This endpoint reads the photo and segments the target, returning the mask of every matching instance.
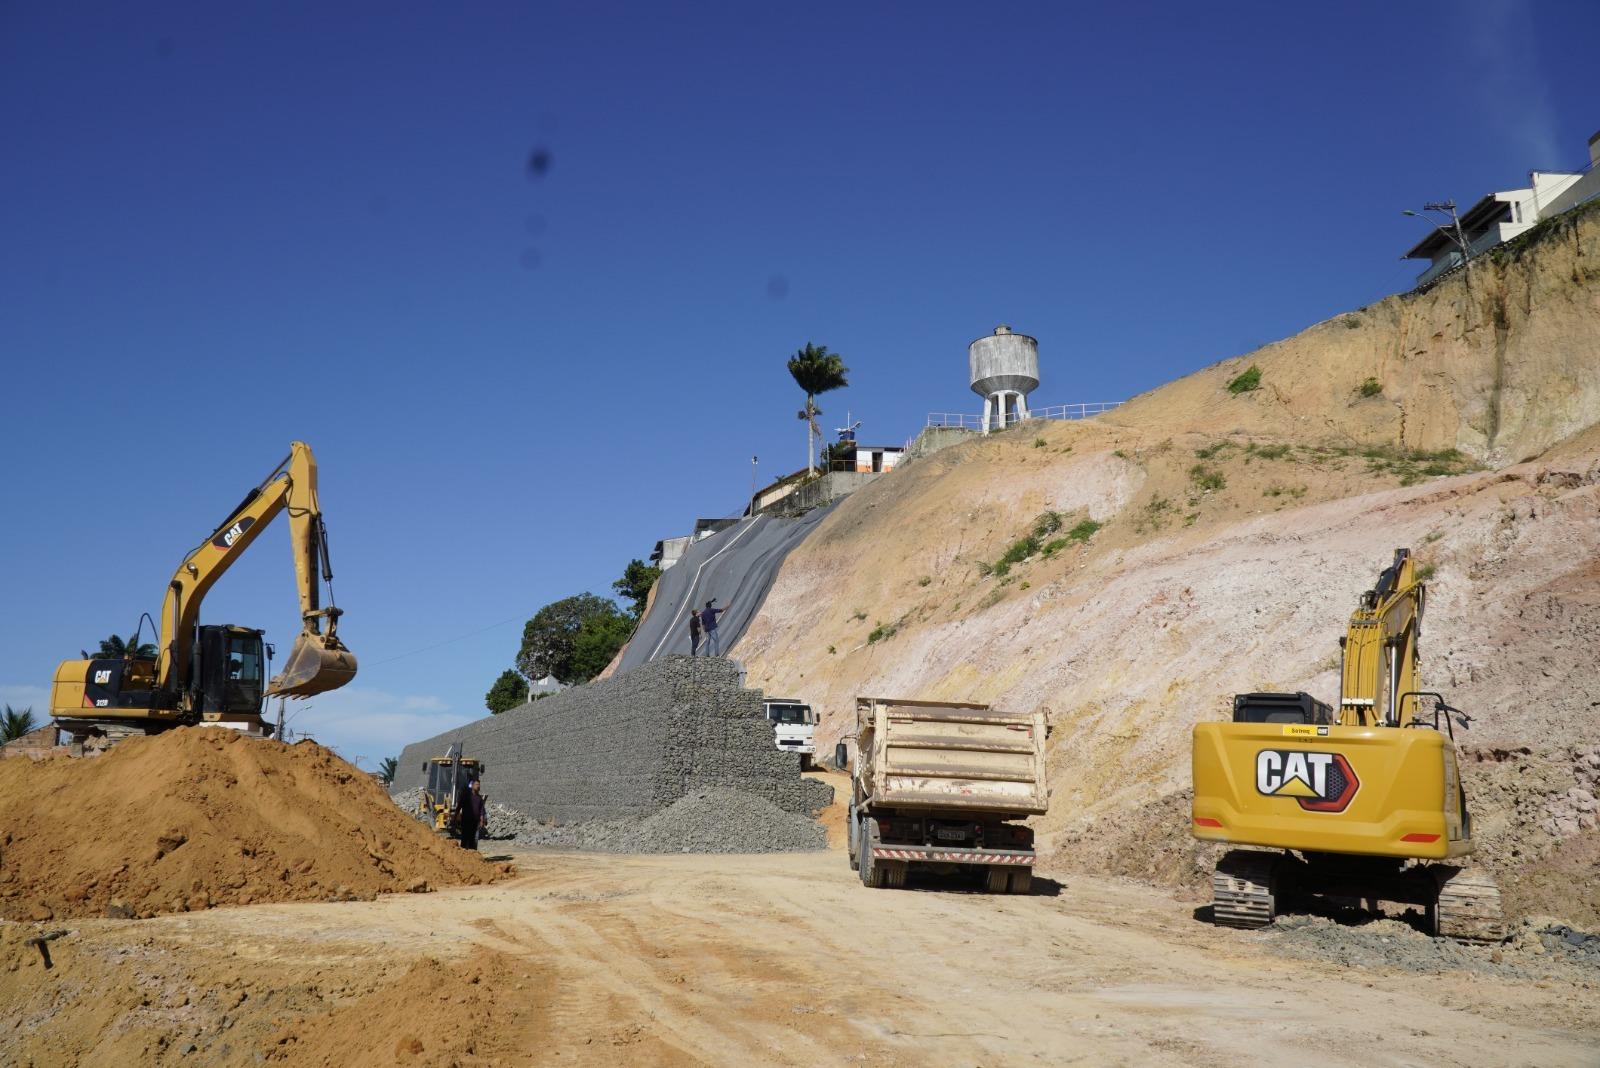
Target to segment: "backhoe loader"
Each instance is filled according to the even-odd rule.
[[[309,697],[347,684],[356,674],[356,659],[335,634],[341,610],[332,605],[320,606],[320,582],[331,583],[326,532],[318,498],[316,462],[308,445],[294,441],[290,454],[180,563],[167,588],[161,612],[157,659],[87,659],[62,661],[54,675],[50,714],[75,743],[103,746],[129,735],[156,733],[171,727],[205,722],[235,725],[266,734],[261,712],[265,696]],[[231,625],[199,625],[199,612],[206,593],[279,513],[287,511],[302,625],[282,672],[263,687],[264,644],[261,630]]]
[[[424,784],[417,814],[438,832],[453,837],[459,836],[459,810],[462,794],[469,789],[472,782],[480,780],[485,769],[481,761],[464,757],[462,744],[458,742],[449,747],[445,756],[428,759],[423,766]]]
[[[1213,920],[1220,925],[1251,928],[1269,925],[1285,900],[1296,895],[1420,905],[1430,934],[1493,942],[1505,936],[1498,889],[1488,872],[1465,865],[1475,846],[1454,743],[1454,726],[1469,719],[1437,693],[1418,691],[1418,644],[1426,592],[1409,550],[1400,548],[1373,588],[1362,595],[1344,636],[1341,696],[1338,712],[1305,694],[1238,694],[1230,723],[1200,723],[1193,730],[1192,834],[1199,839],[1257,848],[1231,850],[1218,861],[1213,879]]]

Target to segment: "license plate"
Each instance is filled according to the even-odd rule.
[[[965,838],[965,834],[959,829],[940,828],[936,828],[935,832],[938,839],[948,841],[960,841]]]

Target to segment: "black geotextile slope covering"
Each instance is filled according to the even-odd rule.
[[[678,562],[660,577],[652,604],[622,655],[618,671],[629,670],[658,657],[690,653],[689,608],[700,610],[711,597],[728,610],[718,618],[723,653],[727,653],[758,612],[786,556],[831,512],[832,506],[816,509],[798,517],[762,516],[745,520],[692,545]]]

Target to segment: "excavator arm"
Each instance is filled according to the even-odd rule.
[[[1381,573],[1375,587],[1363,595],[1349,622],[1344,647],[1339,723],[1348,726],[1400,726],[1404,724],[1402,704],[1408,699],[1416,702],[1418,642],[1425,601],[1425,587],[1416,574],[1414,559],[1408,549],[1397,549],[1392,565]]]
[[[331,580],[325,531],[317,493],[317,466],[310,447],[301,442],[293,442],[290,455],[269,474],[202,543],[186,555],[169,584],[161,614],[161,641],[156,673],[157,690],[180,696],[192,688],[193,642],[201,604],[207,592],[280,512],[287,510],[302,624],[282,673],[270,681],[266,694],[305,697],[343,686],[356,674],[356,660],[335,634],[340,609],[320,606],[320,581]]]

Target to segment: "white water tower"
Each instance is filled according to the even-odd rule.
[[[1004,429],[1028,418],[1027,395],[1039,385],[1037,343],[1033,337],[1012,332],[1009,326],[1001,323],[991,335],[980,338],[969,345],[969,359],[972,390],[986,399],[981,428],[986,435],[992,429]]]

